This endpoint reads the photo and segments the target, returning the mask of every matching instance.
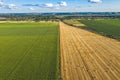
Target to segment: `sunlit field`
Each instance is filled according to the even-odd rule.
[[[45,23],[1,23],[0,26],[0,80],[57,80],[59,76],[59,72],[58,68],[59,64],[59,57],[58,59],[59,53],[59,27],[58,23],[55,23],[47,22]]]

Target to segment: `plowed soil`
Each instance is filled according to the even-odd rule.
[[[61,79],[64,80],[120,80],[120,42],[113,39],[108,38],[91,32],[78,28],[70,26],[69,26],[61,22],[60,23],[60,40],[61,58]]]

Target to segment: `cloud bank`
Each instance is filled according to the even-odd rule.
[[[37,7],[47,8],[54,9],[60,9],[62,7],[66,7],[67,6],[67,2],[63,1],[59,2],[55,4],[51,3],[46,3],[39,5],[41,4],[23,4],[22,6]]]
[[[14,4],[7,4],[2,1],[0,1],[0,8],[7,9],[11,9],[12,10],[17,8],[18,7]]]
[[[41,8],[44,9],[44,8],[47,9],[45,8],[52,9],[61,9],[61,10],[68,6],[68,3],[65,1],[64,0],[54,3],[51,2],[51,3],[35,4],[37,3],[31,4],[27,3],[29,4],[21,4],[21,6],[16,6],[15,4],[11,3],[10,4],[6,3],[1,0],[0,1],[0,9],[6,9],[13,10],[17,10],[19,8],[20,9],[24,9],[22,8],[27,9],[28,9],[32,11],[32,10],[36,10],[40,8],[41,10]],[[101,0],[88,0],[88,3],[92,3],[90,4],[95,3],[100,3],[103,1]],[[74,7],[74,9],[75,9],[75,8]]]

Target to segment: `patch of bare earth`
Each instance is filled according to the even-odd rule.
[[[117,41],[91,32],[81,29],[70,26],[67,25],[61,22],[60,23],[60,39],[61,57],[61,76],[62,80],[120,80],[120,42]]]

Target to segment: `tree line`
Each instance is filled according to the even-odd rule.
[[[20,13],[22,14],[4,14],[0,15],[0,20],[5,21],[9,20],[12,21],[37,21],[35,22],[42,21],[55,21],[67,19],[120,19],[120,15],[87,15],[81,16],[79,15],[80,16],[75,15],[77,16],[67,15],[68,16],[62,15],[57,16],[59,15],[45,15],[37,14],[39,15],[33,14],[24,14]]]

